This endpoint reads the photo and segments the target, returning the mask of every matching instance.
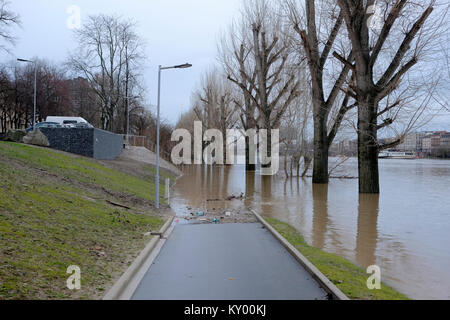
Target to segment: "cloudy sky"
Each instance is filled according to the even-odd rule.
[[[164,71],[162,91],[162,117],[175,124],[181,112],[189,107],[191,93],[199,81],[201,74],[216,61],[216,45],[221,31],[225,30],[232,20],[239,12],[241,0],[44,0],[12,0],[11,9],[21,15],[22,27],[14,31],[19,40],[10,55],[0,54],[0,61],[14,60],[18,57],[30,58],[36,57],[56,62],[63,62],[76,45],[73,40],[72,31],[66,26],[70,15],[66,10],[74,5],[80,8],[82,20],[89,15],[104,13],[120,15],[125,18],[134,19],[138,26],[138,32],[147,44],[146,53],[148,59],[143,74],[149,103],[155,106],[157,95],[157,69],[159,64],[167,66],[188,62],[194,65],[192,69]],[[444,112],[425,127],[429,130],[450,130],[450,112]]]
[[[18,57],[30,59],[36,57],[62,63],[70,52],[77,46],[73,41],[72,32],[67,26],[67,21],[71,15],[66,12],[70,6],[75,5],[81,9],[81,17],[100,13],[121,15],[125,18],[134,19],[138,25],[138,32],[147,44],[146,51],[148,59],[144,73],[144,77],[150,103],[155,106],[157,97],[157,69],[160,64],[166,66],[181,64],[188,62],[193,64],[194,68],[183,70],[169,70],[164,72],[162,91],[162,116],[172,123],[176,122],[181,111],[188,109],[191,93],[200,79],[201,73],[216,61],[216,45],[220,32],[227,28],[234,16],[239,12],[240,0],[94,0],[11,0],[10,8],[21,16],[22,28],[15,30],[18,42],[9,55],[1,54],[2,61],[14,60]]]

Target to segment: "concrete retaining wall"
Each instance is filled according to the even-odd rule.
[[[97,129],[94,129],[93,150],[94,153],[93,158],[100,160],[113,160],[116,158],[122,153],[124,144],[123,136],[115,134],[105,131]]]
[[[40,128],[41,132],[48,138],[51,148],[88,157],[94,158],[100,160],[114,160],[123,151],[123,140],[122,136],[110,133],[102,130],[96,129],[72,128]]]

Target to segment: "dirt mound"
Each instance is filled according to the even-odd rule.
[[[38,129],[29,133],[25,136],[23,138],[23,142],[26,144],[35,145],[38,146],[47,147],[51,146],[46,136]]]
[[[129,159],[149,164],[156,165],[156,154],[144,147],[131,147],[124,150],[117,160]],[[176,166],[165,160],[160,158],[160,166],[170,171],[177,176],[181,175],[181,172]]]

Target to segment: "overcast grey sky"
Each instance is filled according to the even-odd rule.
[[[216,61],[216,45],[220,32],[226,28],[239,11],[240,0],[92,0],[12,0],[10,8],[21,16],[22,28],[14,31],[18,38],[17,45],[11,49],[11,55],[2,55],[3,63],[9,59],[37,57],[57,62],[63,62],[69,51],[77,47],[73,41],[72,32],[67,26],[67,20],[70,16],[66,11],[72,4],[81,8],[81,18],[98,13],[115,14],[137,21],[139,34],[147,42],[146,51],[148,59],[144,75],[149,101],[155,106],[157,95],[157,65],[174,65],[189,62],[193,64],[194,68],[183,70],[169,70],[164,72],[162,91],[162,116],[174,124],[182,110],[186,111],[189,105],[191,92],[200,79],[201,73]]]
[[[69,15],[66,10],[74,4],[81,9],[81,18],[95,14],[118,14],[125,18],[132,18],[138,25],[138,32],[147,44],[146,53],[148,59],[146,67],[143,71],[148,100],[152,105],[156,105],[157,91],[157,68],[159,64],[167,66],[189,62],[195,66],[190,69],[165,71],[163,76],[162,97],[162,116],[174,124],[182,111],[186,111],[189,106],[191,93],[199,82],[201,74],[216,61],[216,45],[221,31],[225,30],[239,11],[241,0],[12,0],[11,9],[21,15],[22,27],[14,32],[19,40],[9,56],[1,55],[1,62],[13,60],[18,57],[25,58],[37,57],[63,63],[68,53],[77,46],[73,41],[72,32],[67,26]],[[444,112],[423,129],[429,130],[450,130],[450,113]]]

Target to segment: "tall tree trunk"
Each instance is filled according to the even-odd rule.
[[[247,137],[245,139],[245,144],[246,144],[245,148],[246,154],[246,170],[247,172],[251,172],[256,171],[256,164],[254,163],[255,161],[254,159],[250,159],[250,139],[251,138]],[[252,161],[252,163],[249,162]]]
[[[359,178],[359,193],[366,194],[377,194],[380,192],[379,183],[379,178],[378,159],[379,153],[377,139],[377,118],[375,102],[371,99],[360,104],[358,116],[358,156]]]
[[[265,116],[264,123],[264,129],[265,129],[267,133],[266,140],[266,153],[268,161],[270,159],[271,161],[272,154],[272,134],[271,130],[270,113],[269,114]],[[272,164],[271,162],[270,163],[262,164],[262,168],[271,168]]]
[[[305,154],[304,157],[304,167],[303,171],[301,175],[302,178],[305,178],[308,171],[310,167],[312,159],[309,155]]]
[[[250,160],[250,138],[246,136],[245,141],[246,161],[246,171],[248,172],[252,172],[256,171],[256,162],[254,158]],[[256,128],[256,124],[252,113],[251,116],[248,117],[247,122],[247,130],[255,129]],[[249,102],[246,106],[250,106]]]
[[[223,160],[223,165],[227,166],[227,145],[225,141],[223,144],[222,150]],[[225,136],[226,138],[226,133],[222,133],[224,138]],[[226,139],[225,140],[226,142]]]
[[[287,146],[286,145],[286,149],[284,155],[284,169],[286,177],[287,179],[289,176],[287,165],[288,155],[289,150]]]
[[[244,202],[245,206],[251,206],[254,197],[255,189],[255,172],[246,172],[245,174],[246,178],[245,191],[245,198]]]
[[[324,184],[328,183],[329,179],[328,172],[328,149],[329,151],[328,136],[327,124],[322,116],[316,116],[314,120],[314,158],[313,179],[313,183],[318,184]]]
[[[329,187],[325,184],[319,185],[315,184],[317,185],[313,185],[313,222],[312,220],[313,236],[312,243],[314,247],[319,248],[324,248],[326,236],[329,224],[328,199]]]
[[[356,261],[360,266],[365,267],[376,264],[376,257],[375,253],[377,248],[378,230],[379,206],[380,196],[376,194],[359,194],[358,217],[357,227],[356,250]]]

